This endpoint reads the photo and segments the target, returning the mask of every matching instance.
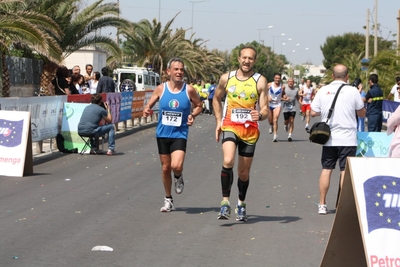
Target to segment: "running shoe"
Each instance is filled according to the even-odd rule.
[[[114,150],[108,149],[107,154],[107,155],[112,156],[110,155],[115,155],[116,153],[116,151]]]
[[[288,125],[284,125],[284,128],[287,133],[288,131]]]
[[[292,142],[292,139],[290,135],[288,138],[289,143],[290,142]]]
[[[305,127],[306,132],[309,133],[310,133],[310,131],[308,127]]]
[[[171,198],[164,198],[164,205],[165,206],[161,207],[160,211],[163,212],[169,212],[175,210],[173,203],[173,199]]]
[[[318,213],[321,215],[326,215],[327,213],[327,205],[325,204],[318,204]]]
[[[305,120],[305,116],[301,116],[301,120],[304,121]]]
[[[184,184],[183,175],[181,174],[182,175],[178,178],[176,178],[174,179],[175,189],[176,194],[180,194],[182,193],[184,188]]]
[[[237,205],[235,210],[236,216],[236,220],[239,221],[247,221],[248,217],[247,219],[246,210],[246,203],[242,203],[241,205]]]
[[[226,220],[230,219],[231,210],[230,206],[229,201],[222,201],[221,204],[221,208],[219,213],[217,219],[222,220]]]
[[[269,128],[269,133],[272,134],[273,132],[273,127],[271,125]]]

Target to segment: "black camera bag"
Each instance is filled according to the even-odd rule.
[[[335,95],[335,96],[327,117],[326,122],[317,122],[313,124],[310,130],[310,134],[309,139],[311,142],[323,145],[327,143],[331,135],[330,126],[327,124],[331,116],[338,96],[340,91],[345,84],[342,84],[339,88]]]

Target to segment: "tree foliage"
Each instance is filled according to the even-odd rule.
[[[362,51],[362,57],[366,56],[365,55],[365,35],[358,33],[344,33],[346,34],[335,36],[328,36],[324,44],[320,46],[322,52],[324,57],[323,64],[326,69],[331,69],[334,64],[343,63],[346,57],[352,54],[359,55]],[[378,51],[388,50],[392,48],[393,42],[385,40],[379,37],[378,40]],[[369,51],[373,51],[373,42],[370,42]],[[372,35],[369,40],[373,40]]]
[[[234,68],[238,68],[239,66],[238,58],[240,49],[245,46],[252,46],[256,49],[257,53],[257,59],[254,68],[255,71],[261,74],[266,77],[267,81],[272,81],[275,72],[282,73],[285,69],[285,58],[272,52],[270,47],[265,46],[256,41],[252,41],[254,42],[239,45],[232,50],[230,58],[230,66]]]

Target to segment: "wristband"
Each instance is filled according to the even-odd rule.
[[[260,112],[259,115],[259,120],[261,121],[263,116]]]
[[[195,119],[195,115],[193,113],[189,114],[194,118],[192,119]]]

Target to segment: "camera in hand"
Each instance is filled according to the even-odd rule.
[[[104,102],[101,102],[99,106],[105,109],[106,109]]]
[[[351,82],[351,86],[358,88],[359,84],[361,84],[361,82],[362,82],[360,78],[356,78],[353,82],[352,84]]]

